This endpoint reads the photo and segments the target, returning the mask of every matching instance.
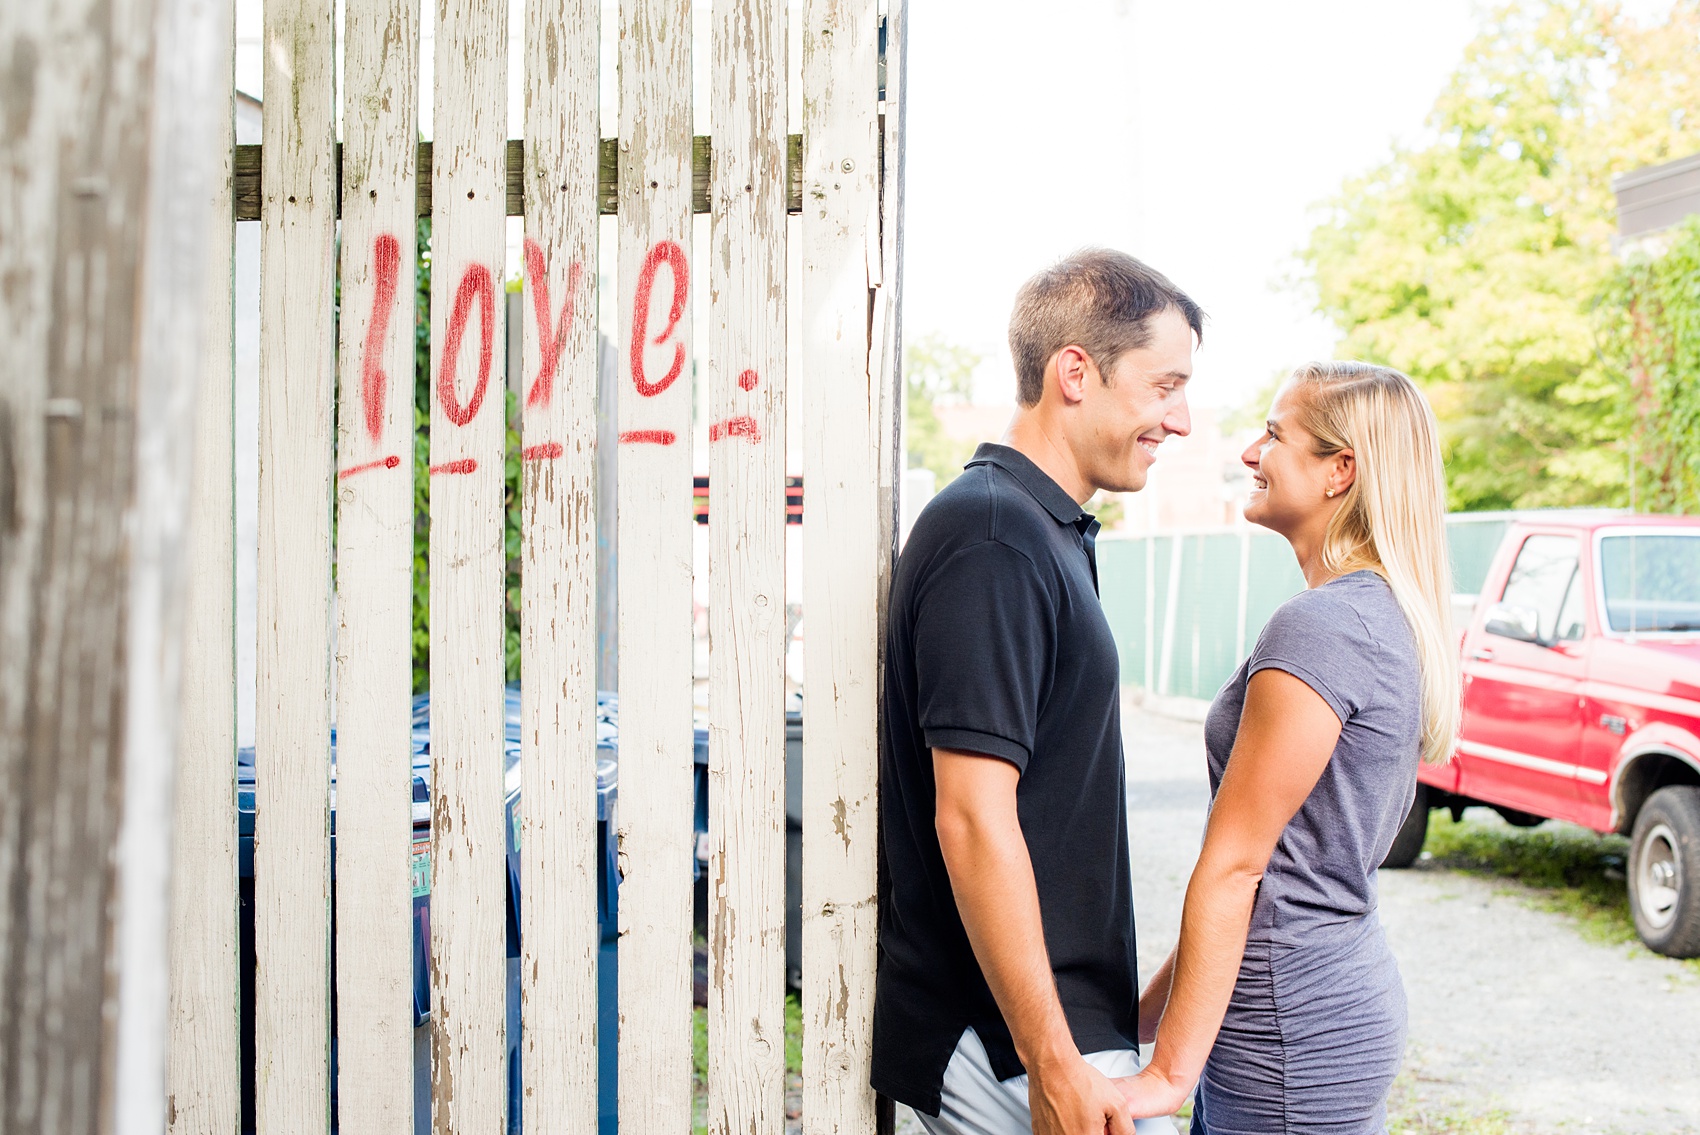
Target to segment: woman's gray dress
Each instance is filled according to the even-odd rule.
[[[1385,1131],[1385,1099],[1405,1049],[1406,1005],[1401,979],[1376,915],[1376,873],[1414,799],[1421,730],[1420,685],[1414,639],[1387,583],[1377,574],[1362,570],[1291,598],[1271,617],[1249,659],[1219,692],[1207,716],[1205,734],[1213,797],[1235,741],[1249,676],[1263,669],[1280,669],[1304,681],[1326,701],[1343,722],[1339,741],[1319,781],[1280,837],[1257,892],[1244,957],[1229,1009],[1198,1086],[1193,1119],[1194,1135],[1373,1135]]]

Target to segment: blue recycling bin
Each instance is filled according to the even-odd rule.
[[[599,693],[597,707],[597,832],[599,955],[598,1003],[599,1135],[616,1134],[618,872],[616,839],[618,702],[613,694]],[[520,1039],[519,934],[522,893],[518,816],[521,804],[518,687],[510,685],[505,692],[504,755],[507,876],[507,1013],[509,1109],[508,1131],[518,1133],[522,1128]],[[412,718],[413,915],[414,1026],[424,1030],[429,1022],[430,852],[430,781],[429,694],[414,698]],[[254,1131],[254,994],[253,843],[255,804],[254,752],[250,747],[238,752],[237,782],[239,817],[242,1090],[244,1132]],[[707,731],[699,728],[694,737],[697,794],[695,824],[700,848],[706,827]],[[425,1044],[415,1043],[416,1133],[429,1132],[429,1071]],[[335,814],[332,810],[332,873],[335,880]],[[332,1062],[337,1057],[333,1015]],[[335,741],[332,734],[333,784]]]

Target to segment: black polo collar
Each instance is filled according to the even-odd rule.
[[[967,468],[982,464],[994,465],[1012,474],[1027,490],[1059,523],[1072,525],[1085,532],[1087,522],[1095,522],[1067,492],[1025,455],[1011,447],[987,442],[979,445]]]

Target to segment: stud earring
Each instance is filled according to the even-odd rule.
[[[1335,496],[1336,490],[1332,489],[1328,489],[1326,493],[1327,497],[1331,498]]]

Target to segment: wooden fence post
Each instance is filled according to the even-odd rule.
[[[505,991],[504,634],[503,464],[505,456],[504,365],[501,333],[506,202],[507,0],[437,0],[435,29],[431,350],[432,359],[430,584],[432,799],[432,929],[431,954],[433,1125],[439,1135],[502,1135],[506,1116]]]
[[[333,16],[331,0],[267,0],[264,11],[264,83],[268,96],[262,117],[259,529],[254,858],[256,1101],[257,1135],[299,1135],[329,1128],[329,854],[331,539],[334,236],[335,232]]]
[[[803,785],[803,1123],[809,1134],[871,1132],[875,1124],[873,1092],[868,1082],[875,955],[879,650],[871,629],[878,625],[882,525],[879,506],[882,409],[881,361],[872,349],[871,300],[883,267],[879,236],[878,14],[876,0],[808,0],[803,13],[804,147],[802,238],[803,369],[794,387],[801,398],[805,486],[803,604],[807,621]]]
[[[189,500],[207,237],[203,210],[215,169],[216,24],[211,9],[194,0],[8,5],[0,16],[0,95],[15,114],[0,146],[0,322],[9,350],[0,378],[0,829],[0,883],[8,897],[0,921],[0,1128],[85,1133],[161,1129],[165,1123],[166,937],[170,871],[172,778],[181,686],[182,545]]]
[[[596,690],[597,412],[598,343],[596,331],[599,8],[592,0],[532,0],[526,5],[525,266],[522,486],[523,542],[521,776],[523,799],[521,946],[523,1118],[527,1135],[577,1135],[597,1128],[597,1041],[597,1019]]]
[[[412,1135],[414,1129],[411,753],[414,381],[418,0],[349,0],[345,14],[339,358],[340,392],[337,438],[336,838],[337,1093],[340,1129],[372,1135]]]
[[[710,336],[706,406],[709,419],[710,728],[709,829],[710,840],[709,1128],[713,1135],[778,1135],[783,1125],[784,1032],[784,543],[786,203],[786,8],[779,0],[713,0],[712,15]]]
[[[173,822],[170,1041],[168,1052],[166,1129],[169,1135],[227,1135],[240,1124],[238,921],[238,861],[235,778],[236,757],[234,403],[234,229],[231,172],[234,143],[234,2],[215,3],[217,85],[207,105],[216,118],[215,174],[200,222],[206,238],[205,326],[186,569],[191,600],[185,611],[182,713]]]
[[[621,446],[618,481],[620,754],[619,838],[620,860],[619,1116],[623,1129],[685,1132],[692,1122],[692,903],[691,876],[694,768],[692,714],[693,604],[692,423],[695,347],[691,340],[692,158],[692,10],[671,0],[622,0],[620,33],[618,414]]]

